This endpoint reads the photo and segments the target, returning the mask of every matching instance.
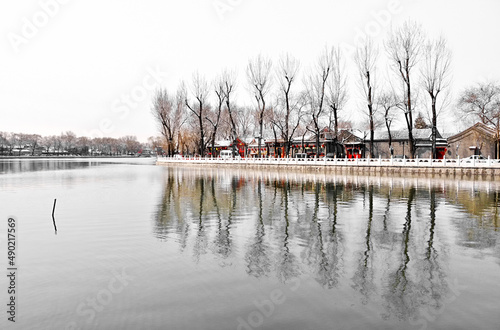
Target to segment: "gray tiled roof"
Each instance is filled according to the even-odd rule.
[[[424,129],[414,129],[412,131],[414,139],[419,140],[430,140],[432,133],[432,128],[426,128]],[[391,134],[392,140],[408,140],[408,129],[403,129],[401,130],[391,130]],[[374,140],[388,140],[388,134],[387,130],[380,130],[374,132]],[[437,131],[437,138],[441,138],[439,131]],[[366,139],[369,140],[369,132]]]

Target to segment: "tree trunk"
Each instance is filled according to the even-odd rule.
[[[262,143],[263,127],[263,114],[261,113],[259,117],[259,130],[258,147],[258,158],[261,158],[261,147]]]
[[[338,117],[337,110],[335,107],[334,112],[334,130],[335,138],[339,137],[338,136]]]
[[[199,123],[200,127],[200,134],[199,151],[200,151],[199,153],[201,157],[204,157],[204,133],[202,117],[202,110],[200,109]]]
[[[392,159],[393,154],[392,147],[392,138],[390,130],[390,126],[388,122],[387,121],[386,119],[386,126],[388,133],[388,139],[389,151]]]
[[[371,103],[368,104],[368,105],[370,121],[370,158],[374,158],[374,128],[373,111],[373,107]]]
[[[436,103],[436,98],[432,95],[431,94],[432,104],[432,138],[431,136],[432,142],[432,157],[433,159],[437,159],[436,141],[437,129],[437,122]]]
[[[315,139],[316,145],[316,158],[319,158],[320,151],[319,148],[320,143],[319,141],[320,131],[320,130],[317,126],[316,131],[316,135]]]

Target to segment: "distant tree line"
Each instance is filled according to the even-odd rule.
[[[275,62],[261,55],[250,59],[246,68],[246,86],[237,86],[236,72],[225,69],[211,81],[198,72],[194,73],[190,82],[181,82],[175,93],[162,89],[157,91],[152,101],[152,111],[167,147],[168,154],[180,153],[197,153],[204,156],[208,146],[213,146],[217,139],[235,141],[236,137],[253,137],[261,146],[263,137],[272,137],[284,141],[287,156],[290,151],[291,138],[311,133],[316,136],[316,149],[319,154],[319,131],[327,126],[337,136],[340,128],[352,128],[351,117],[356,114],[345,113],[345,106],[349,96],[348,78],[355,79],[363,116],[361,129],[369,131],[369,155],[374,156],[373,140],[375,129],[388,130],[390,148],[392,124],[398,120],[404,123],[408,132],[408,142],[411,155],[415,156],[414,128],[432,128],[433,156],[436,157],[436,132],[439,118],[443,110],[452,103],[460,111],[454,112],[458,119],[471,118],[500,128],[498,85],[493,83],[480,84],[462,92],[457,102],[451,101],[451,52],[444,37],[433,39],[426,36],[420,24],[412,21],[406,21],[389,32],[384,42],[379,45],[369,38],[359,44],[352,59],[348,59],[339,47],[325,47],[313,65],[303,70],[298,59],[289,54],[284,54]],[[246,91],[253,101],[251,105],[236,104],[236,91]],[[348,75],[346,68],[346,60],[353,60],[358,74]]]
[[[161,141],[157,138],[151,137],[146,144],[140,143],[135,136],[126,136],[119,138],[104,137],[102,138],[90,138],[83,136],[77,137],[75,133],[68,131],[59,135],[42,136],[35,134],[0,132],[0,154],[6,156],[19,156],[29,151],[29,155],[48,154],[58,155],[65,154],[69,154],[86,156],[105,155],[111,156],[116,155],[131,154],[135,154],[147,147],[154,148],[161,146]]]

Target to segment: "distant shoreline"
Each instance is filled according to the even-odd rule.
[[[108,158],[119,159],[136,159],[157,158],[154,156],[148,156],[150,157],[142,156],[133,156],[129,155],[123,156],[66,156],[68,155],[60,156],[52,155],[50,156],[0,156],[0,160],[5,159],[86,159],[91,158],[104,159]]]

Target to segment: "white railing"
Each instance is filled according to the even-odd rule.
[[[214,164],[238,164],[243,165],[247,164],[280,165],[300,165],[323,166],[376,166],[411,167],[466,167],[479,168],[500,167],[500,160],[494,159],[471,159],[467,158],[461,159],[433,159],[425,158],[405,159],[393,158],[389,159],[375,158],[357,158],[353,159],[343,158],[222,158],[200,157],[177,157],[158,157],[158,163],[191,163]]]

